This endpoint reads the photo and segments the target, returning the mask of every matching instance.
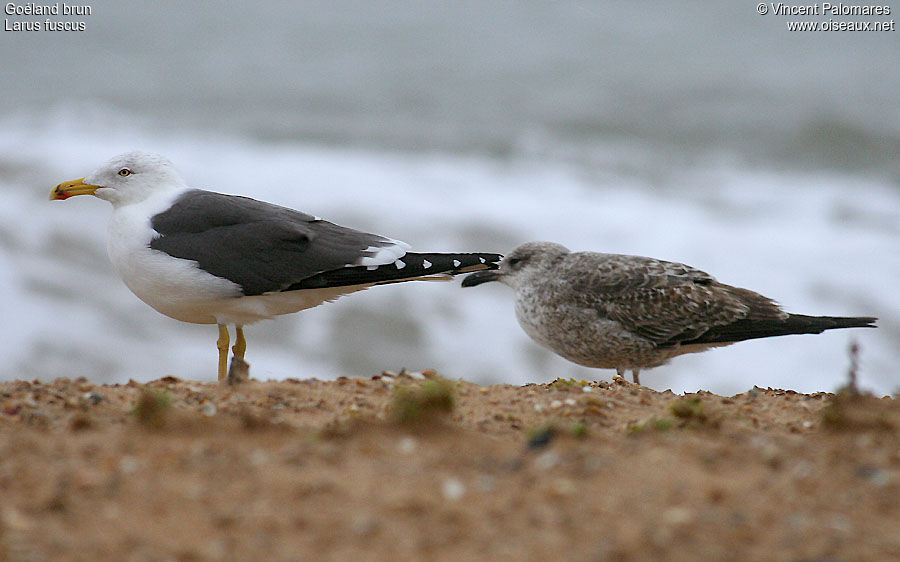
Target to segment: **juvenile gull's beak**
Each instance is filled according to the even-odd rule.
[[[59,184],[51,190],[49,200],[64,200],[70,197],[78,195],[92,194],[102,186],[87,184],[83,183],[84,178],[74,180],[66,181]]]
[[[469,287],[492,281],[497,281],[502,275],[498,270],[483,270],[471,274],[464,278],[461,284],[462,287]]]

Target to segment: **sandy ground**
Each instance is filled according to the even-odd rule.
[[[104,386],[81,380],[0,383],[0,560],[482,560],[883,560],[900,558],[900,409],[896,400],[852,393],[803,395],[790,391],[754,389],[730,398],[704,393],[682,396],[650,390],[617,378],[612,382],[559,381],[546,385],[484,387],[427,373],[329,381],[246,382],[232,387],[167,378],[148,383]]]

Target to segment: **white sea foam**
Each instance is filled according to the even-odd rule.
[[[111,211],[105,202],[86,197],[51,203],[46,200],[51,187],[62,180],[80,177],[114,154],[139,147],[167,154],[193,186],[255,197],[323,216],[326,220],[411,242],[414,251],[504,252],[526,240],[553,240],[575,249],[639,254],[685,262],[710,272],[724,282],[752,288],[781,302],[790,311],[811,314],[880,316],[879,330],[849,330],[755,341],[676,360],[641,376],[650,387],[735,393],[757,385],[811,391],[835,389],[846,378],[848,343],[854,338],[862,344],[862,384],[886,393],[900,388],[900,292],[900,196],[894,187],[864,176],[758,170],[725,161],[681,167],[650,177],[601,164],[594,167],[545,158],[490,158],[353,151],[288,144],[260,144],[234,138],[131,132],[110,135],[108,128],[85,132],[63,117],[52,125],[0,122],[0,197],[0,296],[3,308],[0,341],[5,357],[0,379],[85,376],[98,381],[147,380],[166,375],[209,380],[215,377],[215,329],[178,323],[153,311],[129,293],[105,259],[105,226]],[[484,382],[541,382],[557,377],[608,378],[612,373],[577,367],[535,346],[517,326],[507,288],[491,285],[462,290],[455,284],[410,283],[380,287],[298,314],[248,327],[248,359],[256,378],[368,376],[386,369],[434,367],[446,375]]]

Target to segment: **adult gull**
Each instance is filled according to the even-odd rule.
[[[376,285],[415,280],[449,279],[455,274],[495,268],[502,256],[491,253],[411,253],[406,243],[344,227],[302,212],[245,197],[217,193],[189,187],[169,160],[156,154],[137,151],[116,156],[83,178],[61,183],[51,190],[50,200],[63,200],[73,196],[90,194],[110,202],[114,206],[108,232],[108,255],[121,278],[136,296],[161,313],[184,322],[218,325],[218,379],[227,377],[229,336],[227,325],[235,325],[234,357],[243,361],[246,348],[243,326],[257,321],[303,310]]]

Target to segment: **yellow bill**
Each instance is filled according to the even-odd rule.
[[[74,180],[66,181],[59,184],[52,189],[49,198],[51,200],[64,200],[70,197],[79,195],[92,194],[102,186],[83,183],[84,178]]]

